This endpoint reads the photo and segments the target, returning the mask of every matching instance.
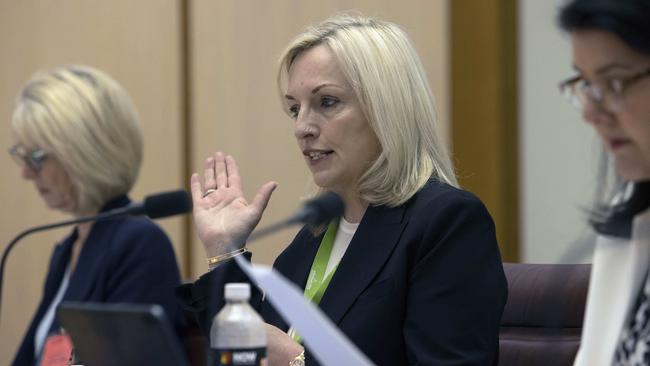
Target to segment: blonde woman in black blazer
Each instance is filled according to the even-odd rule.
[[[364,17],[337,16],[303,32],[289,46],[282,57],[278,80],[287,113],[294,121],[294,133],[300,150],[319,190],[337,192],[345,202],[345,214],[316,236],[305,227],[278,257],[274,267],[305,289],[317,251],[331,234],[334,244],[328,263],[331,279],[318,305],[370,359],[378,365],[436,364],[491,365],[497,361],[499,322],[506,299],[506,284],[491,218],[482,203],[472,194],[458,189],[447,150],[439,140],[432,96],[418,57],[405,33],[394,24]],[[233,157],[218,153],[206,160],[203,183],[196,174],[191,177],[196,229],[214,266],[211,271],[194,284],[181,289],[180,296],[198,314],[207,332],[214,309],[207,310],[207,293],[222,293],[223,283],[246,279],[231,260],[226,248],[231,238],[248,235],[259,221],[276,183],[266,183],[249,203],[243,196],[237,166]],[[257,298],[253,301],[268,324],[268,356],[270,365],[316,364],[309,352],[285,333],[291,329],[269,305]],[[209,290],[209,283],[219,286]]]

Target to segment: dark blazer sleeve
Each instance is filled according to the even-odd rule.
[[[462,191],[462,195],[451,195],[442,206],[439,202],[432,201],[418,214],[432,213],[429,218],[421,217],[413,219],[417,221],[427,220],[427,224],[408,277],[407,305],[404,326],[404,335],[409,364],[454,365],[495,365],[498,358],[498,335],[500,320],[507,296],[507,286],[496,240],[494,226],[491,218],[483,204],[471,194]]]
[[[226,283],[237,282],[251,284],[251,298],[249,302],[258,312],[262,301],[261,293],[257,289],[252,283],[244,272],[239,268],[234,260],[230,260],[201,276],[197,281],[179,286],[176,290],[176,296],[178,300],[182,305],[184,309],[193,313],[203,333],[208,337],[213,318],[216,314],[225,304],[224,295],[224,288]],[[247,251],[244,255],[249,261],[251,257],[251,253]]]

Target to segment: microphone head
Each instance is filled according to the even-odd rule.
[[[185,190],[176,190],[178,191],[163,192],[146,197],[143,203],[144,213],[151,219],[161,218],[189,212],[192,208],[191,201],[188,194]]]
[[[314,226],[327,223],[332,220],[342,215],[344,210],[344,204],[340,196],[333,192],[327,192],[306,202],[302,209],[296,217],[300,222]]]

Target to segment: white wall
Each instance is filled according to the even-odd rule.
[[[585,221],[586,216],[584,212],[593,194],[599,150],[599,143],[591,128],[582,121],[580,114],[567,103],[558,92],[557,83],[573,74],[569,37],[558,30],[555,18],[560,1],[519,0],[519,73],[520,167],[521,262],[552,263],[560,261],[568,250],[586,244],[579,261],[589,261],[591,256],[592,235]]]

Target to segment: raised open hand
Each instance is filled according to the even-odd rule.
[[[195,227],[208,257],[223,254],[228,251],[228,245],[234,240],[241,240],[237,245],[241,246],[259,222],[273,191],[278,184],[274,182],[268,182],[263,185],[250,203],[245,199],[241,185],[241,180],[235,159],[231,156],[218,152],[205,160],[204,181],[202,188],[199,176],[196,172],[191,177],[191,190],[193,202],[193,212]]]

